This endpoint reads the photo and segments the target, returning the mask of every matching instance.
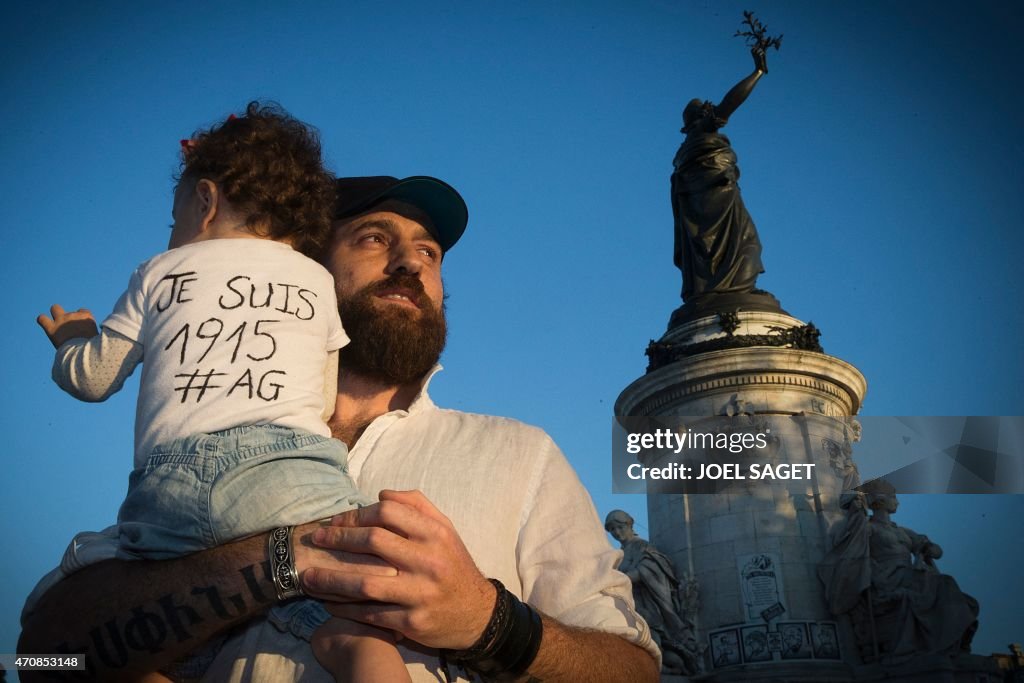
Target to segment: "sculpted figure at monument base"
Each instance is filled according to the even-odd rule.
[[[663,673],[692,675],[703,672],[703,649],[697,642],[692,621],[688,615],[681,591],[681,584],[670,559],[645,540],[636,535],[633,529],[634,519],[623,510],[614,510],[606,516],[605,528],[621,545],[625,557],[618,569],[630,578],[637,612],[647,621],[653,636],[663,653]],[[693,582],[689,581],[682,588],[691,607],[696,599]]]
[[[978,624],[978,603],[974,598],[962,592],[954,579],[939,572],[934,561],[942,556],[942,549],[927,537],[892,522],[890,518],[899,505],[894,488],[883,480],[875,480],[859,488],[867,493],[854,492],[843,496],[848,515],[832,532],[832,547],[819,569],[830,611],[836,616],[849,615],[864,660],[903,661],[918,655],[967,653]]]

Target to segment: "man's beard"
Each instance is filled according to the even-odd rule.
[[[398,386],[420,381],[437,362],[445,346],[447,329],[443,308],[438,310],[426,294],[418,276],[400,273],[374,283],[351,295],[338,300],[338,307],[342,322],[352,341],[338,352],[341,373],[349,372],[390,385]],[[419,307],[418,313],[404,306],[374,303],[376,294],[395,288],[410,290],[413,294],[412,299]]]

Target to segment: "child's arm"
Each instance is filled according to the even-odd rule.
[[[57,349],[52,372],[54,381],[64,390],[80,400],[94,402],[102,401],[118,391],[137,365],[142,361],[144,346],[123,335],[105,328],[99,333],[92,315],[84,309],[66,314],[60,306],[54,305],[51,309],[53,320],[43,314],[36,319]]]
[[[395,646],[394,636],[390,632],[346,619],[332,618],[319,627],[314,633],[311,644],[314,655],[322,666],[330,672],[337,683],[371,683],[377,681],[387,681],[391,683],[412,682],[407,669]]]

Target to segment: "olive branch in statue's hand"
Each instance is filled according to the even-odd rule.
[[[749,30],[738,30],[733,37],[744,37],[748,45],[756,51],[763,53],[769,48],[773,47],[777,50],[781,47],[782,34],[776,37],[767,36],[767,26],[755,17],[753,11],[743,11],[744,18],[742,25],[749,27]]]

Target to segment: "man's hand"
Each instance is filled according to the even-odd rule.
[[[369,575],[387,577],[395,577],[399,572],[390,564],[378,557],[360,552],[339,552],[326,545],[319,547],[313,540],[315,533],[320,529],[326,527],[327,523],[318,521],[296,526],[293,537],[293,545],[296,569],[300,574],[304,574],[306,569],[314,567],[321,568],[330,567],[330,570],[324,569],[318,570],[350,575]]]
[[[489,621],[496,599],[496,590],[477,568],[451,522],[418,491],[385,491],[380,492],[380,503],[336,515],[330,526],[319,528],[313,534],[313,543],[324,548],[376,555],[397,569],[397,576],[354,574],[316,566],[300,573],[306,594],[328,601],[325,607],[334,615],[394,631],[425,646],[452,649],[466,649],[477,641]]]
[[[54,347],[58,348],[66,342],[75,338],[90,338],[98,334],[98,329],[93,315],[86,309],[78,309],[77,311],[67,312],[57,303],[50,307],[50,314],[52,318],[44,314],[38,316],[36,320],[46,333]]]

